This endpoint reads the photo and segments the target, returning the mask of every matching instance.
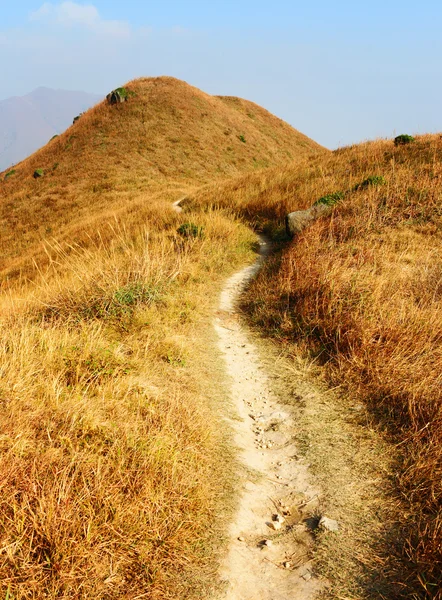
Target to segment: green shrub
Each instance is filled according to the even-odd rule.
[[[140,304],[148,304],[156,300],[159,294],[159,290],[157,288],[149,286],[144,283],[138,282],[133,282],[116,290],[112,300],[112,305],[119,310],[125,307],[133,307]]]
[[[202,226],[198,226],[193,223],[187,222],[178,227],[177,231],[182,237],[189,238],[200,238],[204,237],[204,229]]]
[[[386,183],[386,179],[382,176],[375,175],[367,177],[364,181],[363,181],[355,186],[354,190],[364,189],[369,187],[372,186],[376,186],[385,185]]]
[[[407,134],[402,134],[396,137],[395,136],[394,142],[395,146],[404,145],[411,143],[415,141],[414,137]]]
[[[5,174],[4,178],[5,180],[7,179],[16,173],[16,171],[17,170],[13,169],[11,170]]]
[[[127,99],[129,94],[128,93],[127,89],[124,87],[120,87],[115,90],[116,93],[120,95],[121,98],[126,99]]]
[[[60,136],[57,134],[56,134],[49,140],[51,141]]]
[[[35,179],[43,177],[44,173],[43,169],[40,168],[35,170],[33,176]]]
[[[344,193],[339,191],[337,192],[331,193],[324,196],[318,199],[314,204],[315,206],[322,205],[333,206],[344,198]]]
[[[245,139],[244,135],[239,135],[238,138],[242,143],[246,143],[246,139]]]
[[[81,113],[73,119],[73,124],[75,124],[81,117],[84,113],[83,112]]]

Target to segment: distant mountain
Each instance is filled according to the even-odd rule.
[[[0,102],[0,171],[22,160],[45,144],[55,135],[63,132],[72,122],[75,116],[89,108],[101,100],[101,96],[87,93],[52,89],[41,87],[23,97],[12,97]]]

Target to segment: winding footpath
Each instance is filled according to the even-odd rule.
[[[307,520],[314,514],[318,493],[309,483],[308,468],[298,456],[293,438],[295,425],[288,406],[280,401],[272,386],[277,376],[261,361],[257,346],[242,320],[237,309],[237,302],[246,285],[258,272],[270,249],[267,240],[260,238],[260,257],[254,264],[237,273],[228,280],[222,292],[215,322],[220,347],[231,382],[231,396],[236,414],[231,423],[243,468],[239,508],[230,529],[230,542],[221,573],[225,585],[221,600],[310,600],[316,596],[322,584],[314,575],[311,557],[313,539]]]

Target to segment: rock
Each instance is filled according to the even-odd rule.
[[[291,567],[291,563],[288,561],[287,561],[283,563],[283,565],[285,569],[289,569]]]
[[[318,528],[324,531],[332,532],[336,532],[339,531],[339,524],[337,521],[324,516],[322,516],[318,524]]]
[[[267,539],[262,542],[262,546],[263,548],[265,547],[269,548],[273,546],[273,542],[271,540],[267,540]]]
[[[320,217],[331,213],[332,209],[331,207],[324,204],[315,205],[306,210],[293,212],[288,214],[285,219],[287,236],[293,237],[297,235],[313,221]]]
[[[245,538],[241,536],[240,535],[237,539],[239,540],[237,541],[244,542],[245,540]]]
[[[128,100],[128,96],[127,92],[125,88],[118,88],[109,93],[106,97],[107,100],[110,105],[112,105],[125,102]]]
[[[45,172],[41,169],[36,169],[34,172],[33,176],[35,179],[43,177],[44,173]]]
[[[284,517],[278,514],[275,514],[273,518],[274,521],[279,523],[281,524],[285,522],[285,521]]]
[[[267,523],[268,526],[276,531],[280,530],[281,528],[281,523],[277,521],[272,521]]]

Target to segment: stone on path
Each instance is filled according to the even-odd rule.
[[[324,530],[322,531],[334,532],[338,532],[339,530],[339,524],[337,521],[324,516],[322,516],[319,522],[318,527],[318,528]]]

